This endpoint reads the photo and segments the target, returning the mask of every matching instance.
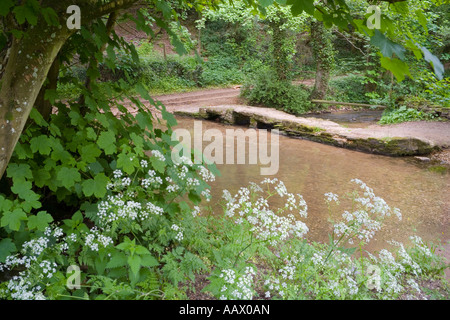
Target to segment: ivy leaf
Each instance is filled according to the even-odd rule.
[[[110,180],[106,177],[104,173],[100,173],[96,175],[94,179],[85,180],[82,184],[82,190],[85,195],[89,197],[90,196],[95,195],[95,197],[100,198],[104,197],[106,193],[106,187]]]
[[[18,208],[13,211],[6,211],[1,219],[1,227],[4,227],[8,226],[11,230],[15,231],[19,230],[21,225],[21,221],[26,220],[27,220],[27,216],[25,212],[20,208]]]
[[[44,231],[49,225],[53,220],[52,216],[45,211],[41,211],[36,214],[38,215],[31,215],[28,219],[28,221],[27,225],[30,230],[35,229],[39,230],[40,231]]]
[[[86,137],[91,140],[94,141],[97,139],[97,135],[92,127],[87,127],[86,130]]]
[[[81,176],[78,170],[75,168],[62,167],[58,172],[57,174],[57,178],[60,182],[61,180],[61,185],[68,189],[69,189],[75,185],[75,183],[81,181]]]
[[[57,26],[59,25],[59,21],[58,16],[54,9],[49,7],[45,8],[41,8],[41,13],[43,16],[47,24],[51,26]]]
[[[15,245],[12,241],[11,239],[7,238],[0,240],[0,263],[4,263],[5,262],[7,257],[17,250],[16,246]]]
[[[406,59],[405,58],[404,52],[407,50],[402,46],[400,45],[395,43],[389,39],[383,34],[378,30],[375,30],[375,34],[371,38],[370,43],[379,48],[383,56],[388,58],[392,58],[393,54],[395,54],[402,60]]]

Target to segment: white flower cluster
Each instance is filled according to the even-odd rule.
[[[162,215],[163,209],[149,202],[145,205],[135,201],[131,200],[124,200],[123,194],[118,194],[114,196],[108,195],[107,200],[101,201],[98,205],[98,210],[97,214],[102,225],[106,227],[110,225],[111,223],[120,219],[143,220],[148,218],[152,214]]]
[[[90,232],[85,235],[85,240],[84,245],[88,247],[92,250],[94,251],[98,251],[99,249],[99,245],[100,245],[105,248],[110,245],[113,244],[112,238],[111,238],[100,233],[100,231],[95,227],[90,230]]]
[[[152,152],[152,156],[153,156],[159,160],[165,162],[166,160],[165,156],[158,150],[153,150]]]
[[[201,210],[199,206],[194,206],[192,213],[193,218],[194,217],[197,217],[199,214]]]
[[[337,195],[333,193],[329,192],[324,194],[326,198],[326,201],[329,202],[333,201],[337,203],[339,203],[339,199],[338,195]]]
[[[225,211],[227,216],[233,217],[237,214],[236,223],[240,224],[246,221],[252,225],[251,232],[259,239],[268,240],[271,245],[275,245],[280,241],[287,240],[290,236],[303,237],[309,231],[308,227],[302,222],[296,219],[293,214],[278,215],[287,209],[291,211],[296,210],[301,217],[306,217],[306,212],[307,208],[304,199],[298,194],[298,202],[293,194],[288,193],[284,184],[276,179],[264,179],[261,184],[276,184],[275,189],[277,194],[281,197],[286,196],[287,200],[286,205],[275,213],[270,207],[268,199],[262,196],[258,197],[256,201],[251,201],[252,198],[262,192],[262,188],[255,188],[255,184],[251,185],[251,189],[242,187],[233,198],[226,189],[223,196],[227,201]]]
[[[354,201],[361,203],[370,213],[382,218],[386,216],[390,217],[393,213],[401,221],[402,217],[400,210],[397,208],[391,209],[387,204],[384,199],[377,196],[373,193],[373,189],[369,188],[365,183],[358,179],[352,179],[351,181],[359,185],[359,186],[364,192],[365,198],[358,198]]]
[[[342,215],[343,221],[334,224],[334,234],[338,237],[344,238],[351,244],[353,244],[355,239],[365,242],[366,244],[369,243],[377,231],[381,230],[383,219],[394,214],[401,220],[401,213],[397,208],[391,209],[382,198],[375,196],[372,189],[368,187],[365,183],[358,179],[353,179],[352,182],[355,182],[364,192],[364,197],[357,197],[355,200],[356,204],[359,204],[357,208],[352,212],[345,211]],[[330,193],[326,193],[326,202],[334,201],[338,202],[337,195]]]
[[[22,276],[13,276],[9,281],[6,289],[11,297],[12,299],[19,300],[46,300],[44,296],[41,291],[41,286],[34,286],[26,277]]]
[[[410,240],[413,242],[414,246],[414,248],[420,251],[423,255],[427,257],[431,257],[433,255],[429,248],[423,241],[420,236],[410,236]]]
[[[175,237],[176,240],[178,241],[182,241],[184,237],[183,235],[182,228],[175,224],[173,224],[171,228],[172,230],[177,231],[178,231]]]
[[[215,177],[214,174],[212,174],[210,170],[209,170],[205,167],[204,166],[200,166],[199,169],[199,173],[202,178],[205,182],[211,182],[215,181]]]
[[[57,264],[53,262],[53,263],[47,260],[43,260],[39,265],[42,269],[43,275],[44,273],[47,277],[48,278],[52,278],[53,275],[56,271]]]
[[[224,269],[219,277],[224,279],[225,283],[221,290],[222,294],[220,298],[222,300],[251,300],[253,297],[253,291],[252,287],[254,276],[256,275],[255,270],[251,267],[245,267],[244,274],[238,277],[236,276],[236,272],[232,269]]]

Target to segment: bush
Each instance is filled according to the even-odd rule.
[[[0,299],[151,299],[184,295],[177,288],[177,283],[193,277],[193,273],[205,267],[201,259],[190,251],[191,234],[201,232],[190,223],[196,210],[192,206],[208,195],[207,180],[213,177],[206,168],[187,159],[182,164],[171,161],[171,149],[178,143],[171,140],[171,127],[177,123],[172,115],[151,100],[143,86],[134,88],[162,112],[162,120],[168,124],[165,129],[156,129],[153,125],[151,112],[137,99],[128,97],[135,102],[135,116],[125,106],[116,102],[113,109],[109,103],[110,95],[105,95],[94,82],[90,91],[84,90],[86,104],[82,110],[77,102],[55,103],[59,113],[53,113],[47,121],[33,108],[30,117],[30,123],[22,135],[0,184],[0,269],[6,276],[0,284]],[[81,278],[82,286],[75,291],[68,287],[68,267],[76,265],[83,270]],[[122,87],[114,89],[130,90],[124,81],[118,81]],[[104,91],[111,93],[112,87]]]
[[[363,82],[365,78],[364,76],[355,74],[349,74],[351,75],[344,76],[334,79],[330,80],[329,85],[329,90],[328,94],[330,99],[344,102],[363,103],[369,103],[369,99],[366,95]]]
[[[282,81],[278,80],[274,72],[269,69],[263,69],[258,72],[243,85],[241,95],[248,100],[249,103],[253,105],[262,105],[268,107],[274,108],[294,114],[301,114],[307,112],[312,108],[309,99],[309,92],[305,87],[292,85],[290,81]]]
[[[400,108],[392,111],[385,112],[379,121],[380,124],[391,124],[411,121],[430,120],[436,119],[434,115],[426,113],[422,111],[417,110],[413,108],[408,108],[405,106],[401,106]]]

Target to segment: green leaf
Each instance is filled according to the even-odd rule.
[[[144,247],[139,245],[140,246],[136,246],[135,253],[141,255],[145,255],[150,254],[149,250],[148,249]]]
[[[127,257],[124,253],[120,252],[116,252],[118,253],[113,254],[111,260],[107,263],[106,268],[115,268],[122,267],[127,265]]]
[[[46,89],[44,96],[44,99],[49,101],[52,104],[54,104],[56,99],[58,98],[58,94],[57,90],[53,89]]]
[[[411,77],[408,64],[396,58],[392,59],[386,57],[382,57],[380,58],[381,66],[384,68],[392,72],[396,78],[399,82],[403,81],[405,77],[405,75],[407,75]]]
[[[434,55],[425,47],[419,45],[420,48],[424,55],[424,59],[429,63],[430,63],[434,70],[434,72],[438,79],[441,80],[443,79],[444,71],[444,67],[441,61]]]
[[[100,156],[101,152],[101,151],[97,146],[96,144],[91,143],[81,147],[80,151],[81,159],[87,163],[91,163],[96,161],[96,159]]]
[[[45,211],[41,211],[36,214],[38,215],[32,215],[28,217],[28,221],[27,225],[30,230],[36,229],[40,231],[44,231],[49,225],[53,220],[52,216],[46,212]]]
[[[38,152],[43,155],[49,155],[51,151],[52,147],[54,141],[50,138],[44,135],[40,135],[31,139],[30,142],[31,151],[34,153]]]
[[[261,7],[265,8],[266,7],[273,4],[273,0],[259,0],[259,5],[260,3]]]
[[[165,162],[154,157],[150,157],[150,161],[152,165],[153,168],[157,171],[161,173],[164,173],[165,171],[166,164]]]
[[[159,264],[156,258],[148,254],[149,255],[145,255],[141,256],[141,265],[145,267],[154,267],[159,265]]]
[[[141,257],[138,255],[128,256],[128,265],[129,265],[132,272],[136,277],[141,267]]]
[[[124,152],[123,152],[118,155],[117,163],[117,167],[123,169],[125,173],[130,174],[132,174],[138,165],[136,158],[136,157],[131,155]]]
[[[424,29],[426,33],[427,35],[428,33],[428,28],[427,26],[428,22],[426,17],[421,9],[417,9],[415,13],[416,13],[417,19],[420,24]]]
[[[14,182],[22,180],[31,179],[33,178],[33,175],[29,165],[21,163],[21,164],[14,163],[10,163],[7,168],[7,177],[12,178]]]
[[[371,38],[370,42],[374,45],[379,48],[384,57],[391,58],[392,58],[393,54],[395,54],[402,60],[406,59],[405,58],[404,52],[407,50],[402,46],[393,42],[378,30],[375,30],[375,34]]]
[[[13,202],[11,200],[7,199],[3,196],[0,193],[0,213],[8,211],[12,208],[13,204]]]
[[[97,135],[92,127],[87,127],[86,130],[86,134],[87,138],[93,141],[95,141],[97,139]]]
[[[22,181],[19,183],[13,183],[15,184],[11,187],[11,191],[18,195],[24,200],[29,191],[31,191],[32,187],[32,185],[30,181]]]
[[[42,168],[33,172],[34,182],[37,187],[41,188],[48,182],[51,177],[50,173],[46,170],[47,169]]]
[[[12,241],[11,239],[7,238],[0,240],[0,263],[4,263],[5,262],[7,257],[16,251],[17,251],[17,249],[15,245]]]
[[[48,125],[48,124],[44,119],[40,113],[40,112],[36,110],[38,109],[32,108],[29,115],[30,119],[32,119],[36,124],[40,126],[47,127]]]
[[[98,146],[102,149],[103,149],[106,155],[109,155],[115,153],[117,149],[115,143],[116,143],[116,139],[115,134],[111,131],[103,131],[99,136],[97,142]]]
[[[15,3],[14,2],[13,0],[4,0],[0,1],[0,16],[6,16],[10,11],[11,7],[13,7]]]
[[[19,24],[23,24],[26,21],[32,25],[34,25],[33,26],[37,24],[38,17],[36,12],[30,6],[26,5],[21,5],[23,6],[17,6],[13,9],[13,13],[15,14],[16,19]]]
[[[49,7],[45,8],[41,8],[41,13],[45,20],[48,25],[53,26],[57,26],[59,25],[59,21],[58,16],[54,9]]]
[[[81,181],[81,176],[78,170],[75,168],[62,167],[58,172],[57,174],[57,178],[65,188],[69,189],[75,185],[75,183]]]
[[[21,221],[26,220],[27,220],[27,216],[25,212],[20,208],[18,208],[13,211],[9,211],[5,212],[1,220],[1,226],[4,227],[8,226],[11,230],[15,231],[19,230],[21,225]]]
[[[314,0],[288,0],[286,5],[292,5],[291,10],[292,14],[295,16],[299,15],[304,11],[309,14],[314,14],[314,8],[315,10],[314,4]]]
[[[110,180],[106,177],[104,173],[100,173],[96,175],[94,179],[85,180],[82,184],[82,189],[84,194],[89,197],[90,196],[94,195],[95,197],[100,198],[104,197],[106,193],[106,187]]]
[[[135,87],[136,92],[140,94],[142,98],[146,100],[153,101],[151,97],[148,92],[148,89],[144,87],[144,85],[140,83],[137,83]]]

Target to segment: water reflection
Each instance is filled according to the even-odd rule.
[[[389,224],[380,232],[367,248],[370,252],[388,246],[386,240],[394,240],[409,244],[408,237],[414,234],[421,236],[424,240],[436,243],[439,238],[444,243],[450,239],[449,219],[450,213],[450,175],[428,171],[403,158],[395,158],[368,154],[325,145],[309,141],[279,136],[279,170],[275,177],[283,181],[289,192],[302,194],[308,205],[308,218],[304,221],[310,229],[308,239],[327,242],[330,226],[328,222],[328,210],[323,195],[327,192],[342,194],[354,190],[357,186],[349,181],[354,178],[360,179],[373,189],[375,194],[383,198],[390,206],[400,208],[404,219],[400,222],[394,217],[385,221]],[[260,167],[256,165],[223,164],[217,166],[222,175],[212,185],[213,203],[221,198],[223,188],[233,193],[250,182],[261,182],[266,176],[260,176]],[[206,121],[202,123],[204,129],[215,128],[224,132],[232,127],[216,123]],[[193,129],[193,119],[178,118],[179,128]],[[352,208],[340,207],[337,215]],[[220,212],[218,206],[213,206],[215,212]]]

